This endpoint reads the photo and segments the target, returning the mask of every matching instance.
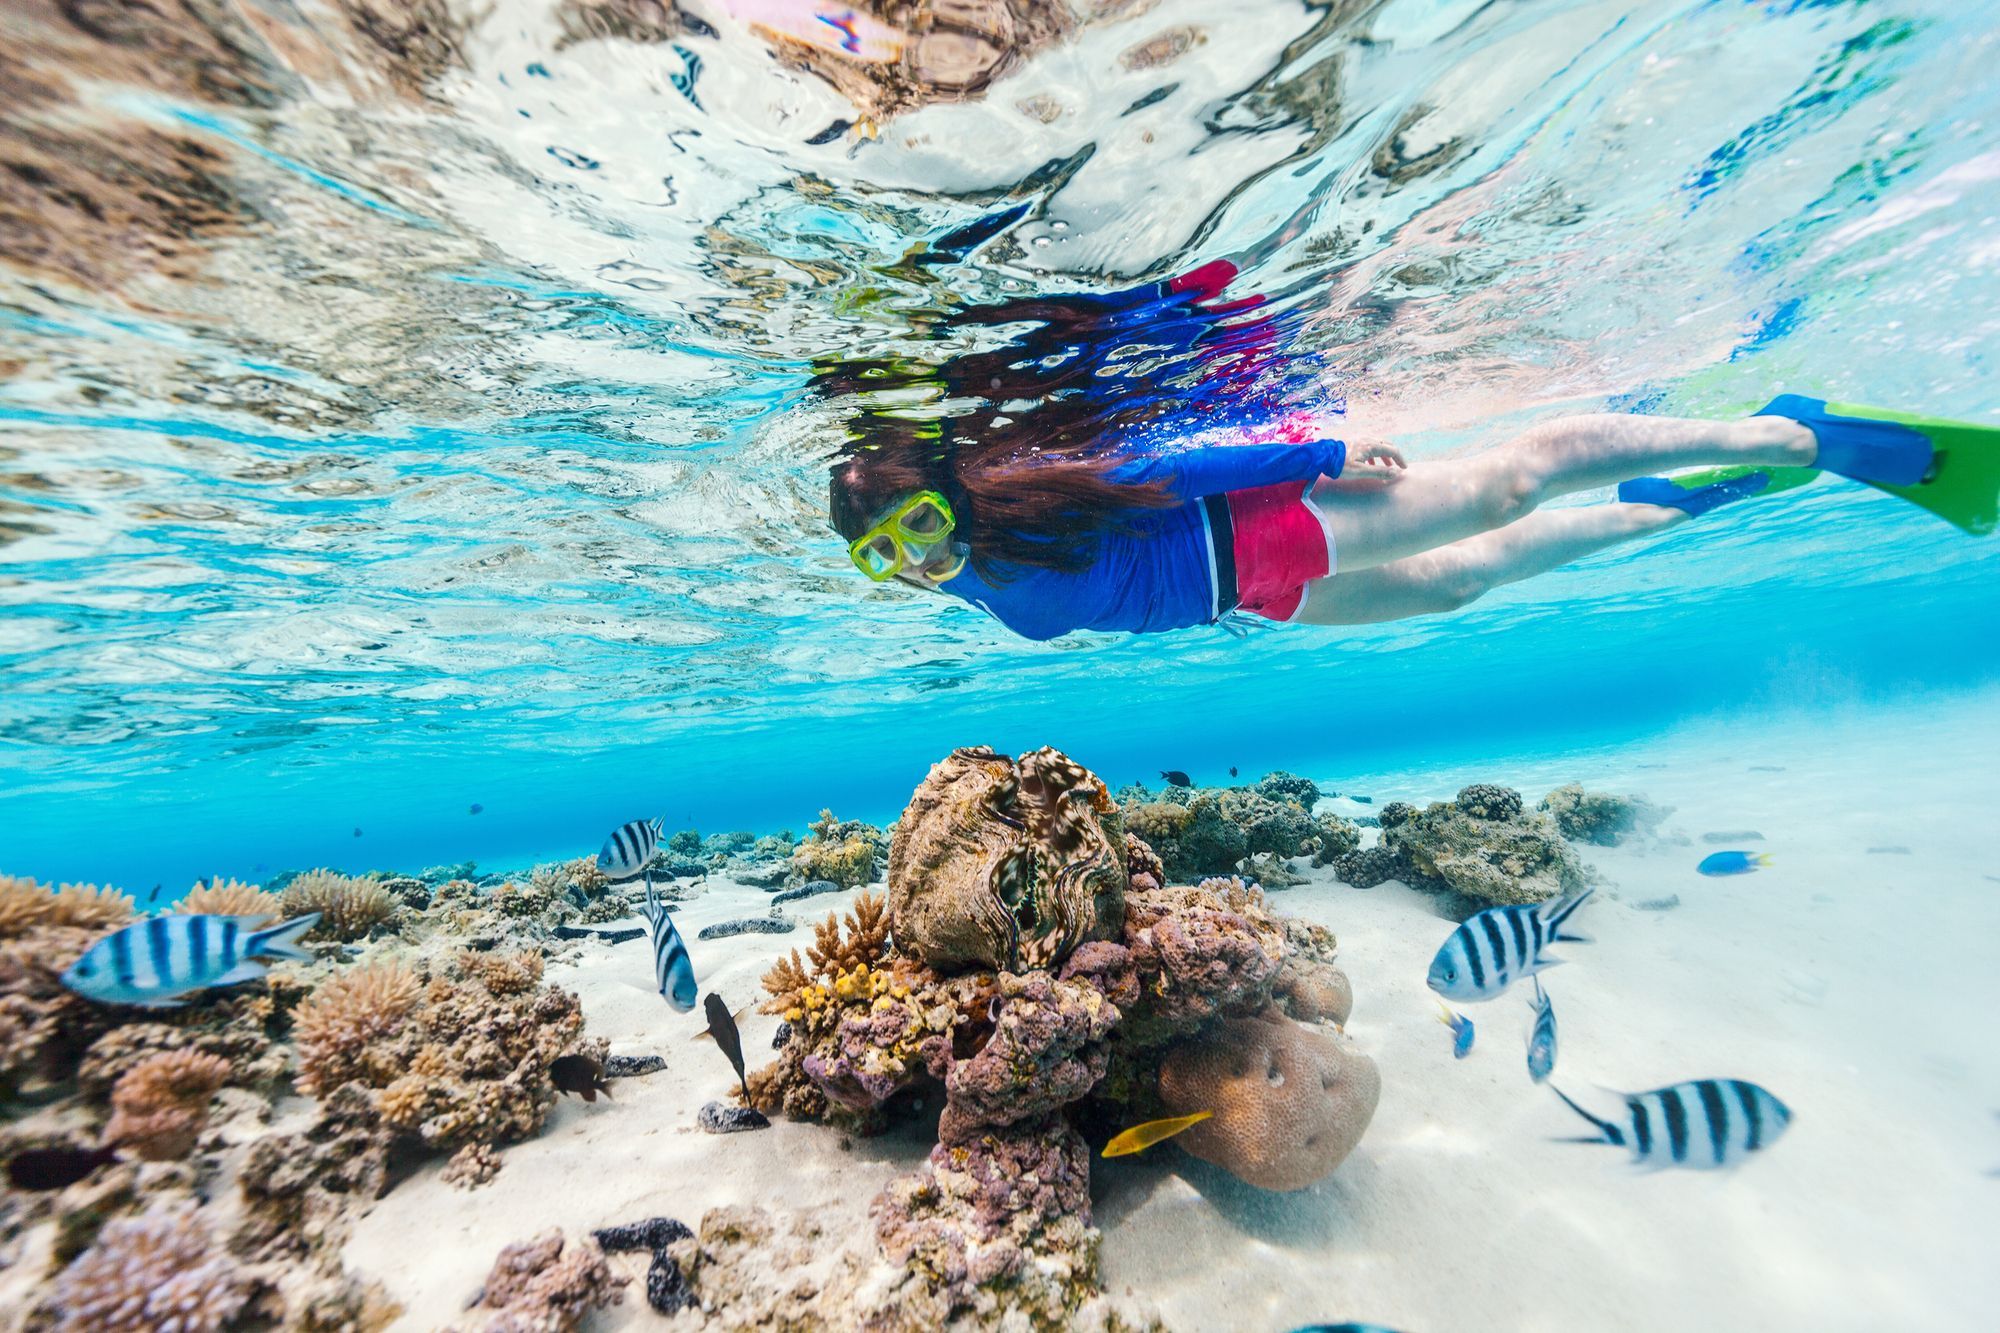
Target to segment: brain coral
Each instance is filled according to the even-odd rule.
[[[1299,1190],[1329,1175],[1357,1144],[1372,1118],[1380,1093],[1380,1075],[1373,1061],[1349,1048],[1325,1029],[1302,1026],[1270,1008],[1254,1017],[1224,1021],[1195,1040],[1169,1048],[1159,1068],[1159,1094],[1167,1115],[1212,1111],[1213,1115],[1175,1139],[1191,1155],[1217,1164],[1248,1183],[1273,1191]]]
[[[1124,830],[1116,804],[1100,780],[1053,748],[1032,751],[1014,762],[989,749],[964,747],[934,766],[904,812],[891,844],[888,878],[890,917],[898,951],[933,968],[985,967],[1017,970],[1054,964],[1085,940],[1115,938],[1121,925],[1127,877]]]
[[[230,1324],[248,1295],[235,1264],[224,1255],[212,1252],[209,1234],[192,1210],[158,1213],[107,1222],[93,1245],[65,1268],[55,1281],[50,1304],[58,1333],[215,1333]]]

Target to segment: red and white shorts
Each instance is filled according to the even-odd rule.
[[[1288,482],[1215,496],[1205,505],[1216,550],[1216,584],[1219,601],[1229,598],[1233,583],[1233,607],[1277,622],[1295,620],[1306,603],[1312,581],[1332,575],[1338,569],[1335,539],[1319,510],[1307,499],[1312,483]]]

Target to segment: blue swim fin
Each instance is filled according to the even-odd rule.
[[[1619,484],[1616,495],[1620,502],[1650,504],[1681,509],[1693,516],[1701,516],[1722,505],[1735,501],[1790,489],[1814,480],[1819,474],[1817,469],[1745,465],[1711,468],[1670,477],[1644,477]]]
[[[2000,427],[1970,424],[1845,403],[1833,403],[1787,394],[1776,398],[1757,415],[1784,416],[1808,427],[1819,441],[1818,465],[1917,504],[1972,535],[1988,535],[2000,526]]]

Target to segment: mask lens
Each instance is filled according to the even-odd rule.
[[[880,581],[893,577],[902,565],[901,554],[893,538],[885,534],[879,534],[855,547],[852,554],[855,562],[862,572],[872,579]]]
[[[934,540],[944,534],[951,526],[950,520],[939,506],[930,501],[923,501],[900,520],[907,535],[920,540]]]

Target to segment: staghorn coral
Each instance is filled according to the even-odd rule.
[[[169,1328],[179,1333],[213,1333],[230,1325],[249,1295],[244,1277],[230,1259],[213,1251],[206,1225],[190,1210],[153,1212],[141,1217],[113,1220],[105,1225],[92,1246],[68,1265],[55,1280],[48,1306],[56,1333],[158,1333]]]
[[[210,1099],[229,1077],[232,1068],[228,1060],[188,1048],[155,1053],[136,1064],[118,1079],[112,1093],[113,1115],[106,1129],[106,1141],[122,1146],[147,1161],[168,1161],[187,1156],[207,1122]]]
[[[844,975],[863,974],[880,961],[887,946],[890,927],[883,895],[864,893],[857,895],[847,917],[844,931],[838,914],[830,914],[815,927],[815,942],[807,948],[805,960],[795,948],[765,973],[762,983],[770,999],[760,1006],[762,1012],[787,1015],[797,1010],[802,1018],[808,1004],[822,1004],[836,982]]]
[[[285,916],[292,917],[317,912],[322,916],[307,938],[349,941],[363,938],[396,913],[396,900],[374,880],[348,877],[326,869],[316,869],[295,877],[285,887],[281,898]]]
[[[282,895],[263,891],[258,886],[215,876],[205,885],[199,885],[170,909],[173,914],[200,914],[277,917],[283,910]]]
[[[1229,1020],[1197,1040],[1170,1047],[1159,1066],[1159,1098],[1165,1114],[1182,1115],[1204,1110],[1214,1115],[1177,1136],[1176,1141],[1188,1153],[1221,1166],[1248,1183],[1273,1191],[1297,1191],[1329,1175],[1357,1144],[1372,1118],[1380,1093],[1380,1077],[1373,1061],[1344,1045],[1327,1030],[1301,1026],[1272,1008],[1253,1017]]]
[[[969,967],[1017,969],[1053,965],[1084,940],[1112,938],[1117,932],[1127,885],[1125,832],[1116,805],[1101,781],[1059,752],[1045,747],[1012,761],[986,748],[962,748],[932,767],[903,814],[891,845],[888,889],[897,947],[906,956],[940,970]]]
[[[459,953],[457,961],[460,972],[476,980],[495,996],[520,995],[532,990],[541,983],[544,971],[543,957],[537,952],[527,951],[505,954],[483,954],[467,950]]]
[[[393,960],[335,974],[313,991],[294,1013],[294,1036],[301,1072],[299,1087],[309,1094],[322,1095],[351,1080],[371,1081],[388,1071],[373,1059],[378,1044],[396,1032],[424,994],[421,979],[402,962]]]
[[[811,824],[809,836],[791,851],[788,881],[794,885],[820,880],[829,881],[845,889],[872,882],[885,838],[879,830],[860,821],[838,821],[829,810],[823,810],[820,817]]]
[[[603,1253],[594,1240],[566,1241],[559,1230],[551,1230],[533,1239],[509,1245],[501,1251],[472,1309],[498,1312],[477,1326],[492,1333],[560,1333],[576,1328],[587,1313],[622,1302],[625,1279],[613,1275]]]

